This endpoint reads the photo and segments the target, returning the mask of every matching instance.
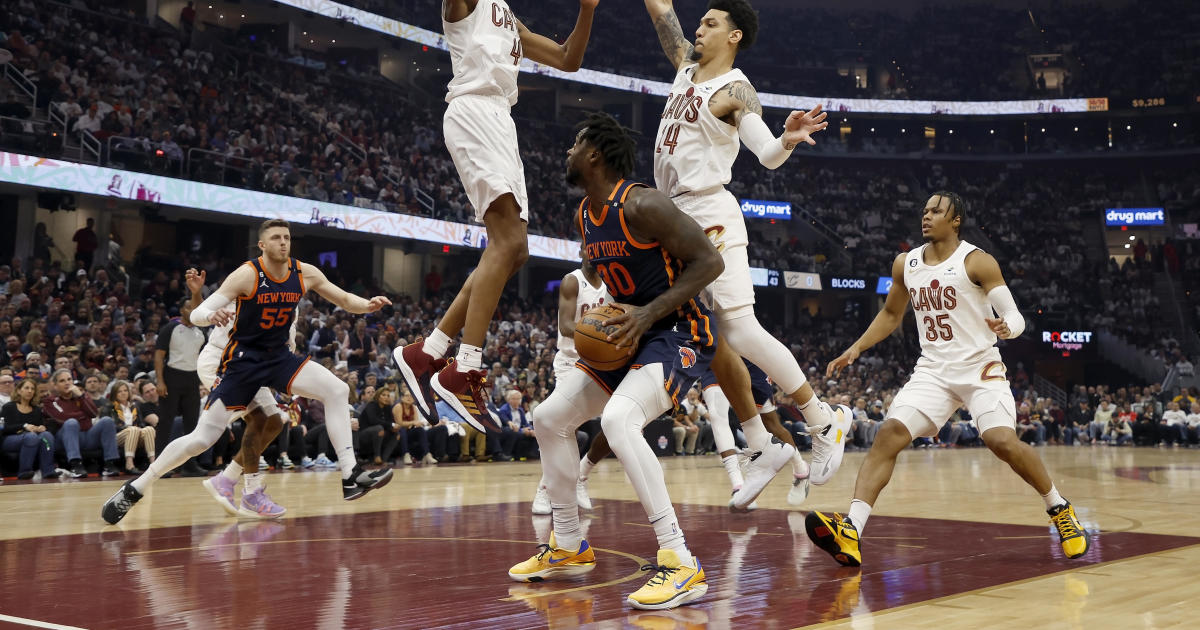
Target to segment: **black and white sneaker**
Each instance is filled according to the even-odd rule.
[[[73,478],[86,478],[88,474],[86,469],[83,465],[81,461],[76,461],[71,463],[71,466],[69,475]]]
[[[356,466],[350,478],[343,479],[343,499],[349,501],[360,498],[369,491],[383,487],[390,482],[393,476],[393,469],[367,471],[360,466]]]
[[[122,485],[116,493],[106,501],[102,509],[102,517],[108,524],[115,524],[122,520],[128,511],[144,496],[131,485],[132,480]]]

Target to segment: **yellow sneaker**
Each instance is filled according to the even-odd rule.
[[[1086,531],[1077,519],[1072,505],[1069,502],[1047,511],[1050,516],[1051,523],[1056,527],[1064,554],[1070,559],[1078,558],[1086,554],[1090,547],[1090,540]]]
[[[693,558],[695,566],[688,566],[681,563],[675,551],[668,549],[659,549],[657,556],[657,563],[642,566],[642,570],[655,572],[645,585],[627,597],[628,603],[635,608],[646,610],[661,610],[674,608],[695,600],[704,595],[708,588],[704,572],[698,559]]]
[[[595,568],[595,557],[592,549],[586,540],[581,542],[578,551],[557,548],[555,538],[552,532],[548,544],[538,545],[539,552],[529,559],[512,567],[509,571],[510,578],[519,582],[538,582],[551,577],[573,577],[589,572]]]
[[[840,514],[834,513],[831,517],[817,511],[812,511],[805,517],[805,528],[808,535],[815,545],[832,555],[836,561],[845,566],[857,567],[861,565],[861,557],[859,537],[858,532],[851,522],[844,520]]]

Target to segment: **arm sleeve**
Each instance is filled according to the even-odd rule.
[[[1020,336],[1025,329],[1026,323],[1017,306],[1010,290],[1006,285],[1000,285],[988,292],[987,297],[992,308],[997,314],[1009,326],[1010,334],[1007,338],[1015,338]]]
[[[742,117],[739,127],[739,132],[742,142],[758,157],[761,164],[769,169],[775,169],[782,165],[793,152],[784,149],[782,141],[771,133],[765,122],[758,113],[748,113]]]
[[[210,319],[213,314],[228,305],[231,301],[226,297],[218,293],[214,293],[203,301],[200,306],[193,310],[190,316],[191,321],[194,325],[203,327],[210,325]]]

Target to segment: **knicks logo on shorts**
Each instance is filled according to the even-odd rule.
[[[684,369],[688,369],[692,367],[696,364],[697,358],[695,351],[686,347],[679,347],[679,354],[681,358],[681,365]]]
[[[220,384],[222,380],[220,376],[216,376],[213,382],[212,389],[216,389]]]

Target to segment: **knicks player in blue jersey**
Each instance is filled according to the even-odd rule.
[[[717,323],[697,296],[724,268],[719,254],[696,223],[678,210],[665,195],[651,188],[624,179],[634,167],[635,141],[612,117],[597,112],[585,120],[567,157],[567,181],[587,191],[575,217],[588,255],[624,314],[606,321],[610,340],[629,351],[632,363],[620,370],[598,371],[579,361],[534,413],[534,426],[553,515],[554,533],[532,558],[510,568],[509,577],[518,581],[539,581],[548,577],[584,574],[595,567],[595,554],[582,535],[576,498],[579,458],[575,428],[598,415],[611,448],[620,460],[658,538],[657,562],[642,568],[653,571],[650,581],[627,598],[632,606],[643,609],[670,609],[694,600],[707,592],[704,570],[688,549],[669,496],[660,462],[642,436],[643,425],[670,409],[707,368],[716,349]]]
[[[264,222],[259,230],[259,245],[263,256],[245,263],[227,277],[218,290],[191,313],[191,321],[197,326],[220,325],[235,321],[218,373],[218,379],[195,431],[170,443],[143,475],[123,485],[103,506],[102,517],[112,525],[121,520],[154,481],[186,460],[205,451],[217,441],[234,413],[245,409],[260,388],[265,387],[322,401],[326,411],[326,426],[342,472],[344,500],[353,500],[391,480],[392,470],[367,472],[357,465],[352,446],[347,385],[322,366],[288,350],[288,335],[297,304],[309,289],[350,313],[375,312],[391,302],[384,296],[367,299],[349,294],[329,281],[318,268],[290,257],[291,239],[288,222],[276,219]],[[224,308],[236,302],[235,314]]]

